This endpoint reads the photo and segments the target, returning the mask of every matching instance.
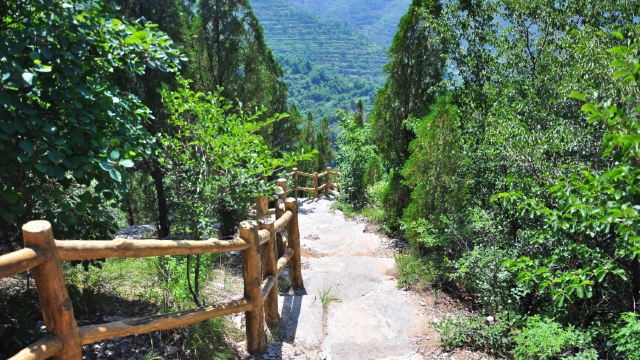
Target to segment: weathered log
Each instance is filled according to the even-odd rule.
[[[56,356],[62,349],[62,343],[61,339],[55,336],[49,336],[33,343],[7,360],[41,360],[50,358]]]
[[[295,173],[299,176],[311,178],[315,177],[313,173],[309,173],[297,171],[299,172]]]
[[[0,279],[6,277],[21,273],[34,268],[43,263],[49,258],[49,253],[46,252],[38,248],[25,248],[20,250],[0,256]]]
[[[242,252],[242,263],[244,286],[244,297],[252,303],[251,309],[245,312],[246,320],[247,351],[252,355],[261,354],[266,350],[267,343],[263,323],[264,325],[263,299],[261,291],[261,286],[262,280],[261,276],[260,249],[258,233],[258,224],[254,221],[245,221],[240,224],[239,236],[250,246]]]
[[[297,201],[298,195],[298,190],[297,190],[299,183],[298,169],[297,168],[293,168],[293,174],[292,172],[293,182],[293,188],[294,196],[296,199]]]
[[[290,221],[293,215],[291,211],[287,211],[279,218],[275,221],[274,227],[276,232],[279,232],[285,229],[287,225]]]
[[[267,196],[262,195],[264,196],[260,196],[257,198],[256,211],[256,215],[259,219],[263,217],[268,216],[268,200]]]
[[[313,179],[314,193],[314,198],[317,198],[319,194],[319,182],[318,173],[316,172],[315,171]]]
[[[52,254],[42,264],[32,269],[32,273],[37,287],[40,306],[47,330],[60,339],[62,347],[55,357],[60,360],[65,359],[78,360],[82,358],[79,332],[74,315],[73,306],[67,291],[62,270],[58,259],[54,237],[50,223],[46,221],[31,221],[23,226],[22,229],[25,247],[42,249]]]
[[[278,304],[277,268],[276,245],[276,235],[273,220],[270,219],[261,221],[260,226],[261,231],[269,231],[271,241],[262,249],[262,269],[263,277],[272,278],[275,285],[273,288],[268,291],[262,293],[264,300],[264,310],[266,323],[270,326],[275,326],[279,323]]]
[[[327,173],[325,185],[326,185],[324,189],[325,191],[325,197],[327,197],[329,196],[329,192],[332,186],[331,179],[331,172],[332,168],[331,167],[327,167],[326,169],[326,173]]]
[[[318,177],[321,178],[327,175],[328,173],[326,170],[325,172],[320,173],[319,172]]]
[[[97,241],[71,240],[59,240],[55,242],[59,258],[62,260],[87,260],[105,258],[140,258],[156,256],[175,255],[190,255],[210,253],[224,253],[234,251],[241,251],[248,248],[248,244],[243,239],[237,239],[226,241],[215,239],[211,239],[202,241],[188,240],[139,240],[117,239],[119,240]]]
[[[287,193],[287,181],[285,178],[281,178],[277,180],[278,192],[278,198],[283,200],[286,199]]]
[[[293,249],[289,248],[287,248],[283,256],[282,256],[278,259],[277,266],[277,270],[279,276],[289,263],[291,261],[290,260],[294,254],[294,253]]]
[[[178,312],[168,314],[148,316],[128,319],[104,324],[84,326],[80,328],[80,336],[83,345],[86,345],[113,338],[157,331],[167,330],[199,323],[208,320],[212,318],[245,311],[252,309],[253,304],[245,299],[239,299],[225,304]]]
[[[308,192],[314,192],[315,190],[315,188],[299,187],[296,188],[297,191]]]
[[[270,232],[267,230],[259,230],[258,233],[260,247],[266,244],[270,241]]]
[[[277,251],[278,257],[282,256],[286,247],[284,244],[282,232],[276,231],[276,235]],[[285,207],[285,203],[284,199],[278,199],[276,206],[275,220],[276,219],[277,220],[282,217],[282,216],[286,210]]]
[[[320,185],[318,188],[319,193],[320,191],[324,191],[327,187],[327,184],[322,184],[324,185]]]
[[[265,278],[266,279],[262,282],[261,289],[262,295],[265,299],[265,305],[266,305],[266,299],[272,291],[272,290],[277,289],[274,287],[276,283],[276,277],[272,275]],[[267,313],[267,309],[266,306],[265,307],[265,313]],[[277,315],[277,310],[276,313]]]
[[[297,201],[292,198],[288,198],[286,202],[286,209],[292,213],[292,217],[288,224],[287,230],[288,238],[288,244],[289,248],[293,249],[294,253],[290,261],[291,282],[294,287],[301,288],[304,286],[301,270],[301,258],[300,239],[298,223],[298,208]]]

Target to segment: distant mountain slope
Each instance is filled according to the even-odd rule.
[[[294,6],[286,0],[252,0],[253,9],[265,30],[265,34],[270,47],[274,53],[280,56],[294,56],[306,59],[316,65],[324,67],[346,77],[355,77],[372,76],[378,78],[382,75],[382,67],[386,62],[385,50],[346,25],[339,22],[323,19]]]
[[[290,3],[297,7],[322,18],[329,19],[336,19],[350,25],[385,49],[389,47],[396,32],[399,20],[408,9],[411,0],[290,0]]]
[[[313,112],[317,119],[323,116],[333,116],[338,109],[349,108],[353,102],[363,99],[367,108],[372,104],[374,94],[384,83],[383,68],[387,61],[386,51],[400,19],[407,7],[408,0],[269,0],[252,0],[253,10],[264,28],[266,41],[285,71],[285,79],[290,90],[290,102],[297,103],[301,112]]]

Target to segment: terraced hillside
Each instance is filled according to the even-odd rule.
[[[329,19],[338,19],[343,22],[356,29],[362,34],[385,49],[389,47],[396,31],[399,20],[409,7],[411,0],[298,0],[290,0],[290,3],[297,7],[322,18]]]
[[[265,31],[265,36],[268,44],[285,71],[285,79],[290,89],[290,101],[297,104],[302,112],[313,112],[317,120],[325,116],[332,117],[338,109],[348,108],[355,100],[362,99],[368,108],[372,103],[375,91],[384,84],[383,68],[387,61],[385,48],[360,33],[356,27],[351,25],[348,18],[335,16],[330,11],[320,12],[306,11],[305,4],[296,0],[252,0],[252,6]],[[336,3],[338,2],[318,0],[318,3]],[[395,31],[395,26],[391,26],[390,31]],[[400,14],[394,23],[399,22]]]
[[[349,78],[362,78],[367,77],[378,81],[382,76],[382,68],[386,61],[385,50],[380,46],[360,34],[343,23],[320,18],[299,8],[284,0],[254,0],[252,3],[254,11],[264,28],[268,44],[274,53],[280,56],[293,56],[309,60],[312,64],[324,67],[342,76]]]

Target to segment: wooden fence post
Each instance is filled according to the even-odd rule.
[[[268,205],[268,200],[267,196],[262,195],[257,198],[256,213],[256,217],[259,219],[263,217],[267,216],[268,210],[269,210]]]
[[[59,337],[62,342],[62,349],[55,359],[65,360],[69,359],[78,360],[82,358],[79,330],[74,315],[73,306],[66,287],[62,270],[57,255],[51,224],[46,221],[31,221],[23,226],[22,229],[25,247],[38,248],[48,253],[48,259],[43,263],[32,270],[38,293],[39,301],[44,320],[48,331]]]
[[[284,213],[283,209],[285,205],[285,201],[287,197],[287,187],[285,178],[281,178],[277,180],[277,185],[283,189],[283,193],[279,194],[279,198],[276,203],[275,212],[275,220],[279,219]],[[277,257],[280,258],[284,254],[285,250],[285,245],[281,233],[276,233],[277,253]]]
[[[331,172],[332,168],[328,166],[327,168],[326,166],[326,177],[325,196],[327,197],[329,196],[331,187],[332,187],[331,180]]]
[[[294,180],[293,186],[293,190],[294,196],[296,199],[297,201],[298,197],[298,193],[297,188],[299,185],[299,179],[298,172],[298,168],[293,168],[293,182]]]
[[[294,253],[290,261],[290,269],[292,286],[296,288],[300,288],[304,287],[301,269],[301,256],[300,239],[298,223],[298,208],[297,201],[293,198],[288,198],[285,203],[286,209],[292,211],[292,217],[287,226],[288,242],[289,248],[293,249]]]
[[[251,302],[253,306],[250,311],[245,312],[246,320],[247,350],[251,355],[261,354],[267,349],[266,336],[263,324],[264,324],[263,299],[261,293],[262,278],[261,274],[260,253],[259,255],[260,248],[257,223],[254,221],[245,221],[240,224],[239,236],[249,244],[249,248],[242,252],[242,264],[244,284],[244,297]]]
[[[318,173],[314,172],[313,183],[314,181],[314,197],[317,198],[318,198],[319,194],[319,189],[318,191],[319,183]]]
[[[278,303],[278,276],[277,269],[276,246],[276,234],[274,226],[274,220],[270,218],[261,220],[260,225],[260,230],[268,230],[270,233],[270,241],[266,244],[262,250],[262,265],[263,279],[269,276],[274,276],[274,284],[270,291],[264,300],[264,310],[266,322],[269,326],[275,326],[279,324]]]

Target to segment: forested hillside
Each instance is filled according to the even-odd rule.
[[[343,209],[361,211],[385,226],[388,232],[407,238],[411,249],[397,259],[402,284],[413,286],[435,286],[457,296],[473,311],[473,315],[448,318],[438,324],[444,346],[451,350],[463,347],[486,352],[500,358],[533,359],[640,359],[640,261],[640,171],[640,64],[640,4],[636,1],[591,0],[563,2],[506,0],[460,1],[414,0],[401,22],[390,51],[386,85],[376,94],[374,107],[364,126],[355,114],[341,118],[336,160],[343,175]]]
[[[336,21],[344,23],[355,29],[369,39],[374,41],[384,49],[389,47],[397,29],[398,21],[406,11],[410,3],[410,0],[351,0],[347,1],[341,0],[289,0],[289,2],[297,7],[324,19],[333,19]]]
[[[28,220],[45,219],[52,223],[56,238],[112,239],[116,231],[128,225],[150,224],[155,238],[186,237],[194,239],[232,235],[257,196],[271,191],[259,179],[307,159],[300,117],[287,117],[287,90],[282,71],[265,42],[261,27],[247,1],[159,1],[38,0],[0,2],[0,222],[0,250],[22,247],[21,228]],[[199,271],[215,258],[210,254],[192,257],[171,257],[136,263],[110,262],[106,267],[137,275],[165,290],[159,298],[145,293],[150,308],[178,309],[190,303],[205,303],[199,283],[212,274]],[[11,312],[0,313],[1,331],[0,358],[5,358],[34,339],[37,334],[19,322],[40,317],[35,304],[17,317]],[[97,289],[87,283],[73,285],[84,289],[74,300],[84,318],[95,322],[104,301],[92,295]],[[12,288],[3,288],[2,301],[33,301],[8,296]],[[73,273],[74,267],[65,265],[65,270]]]
[[[290,102],[298,105],[302,113],[312,112],[317,119],[327,116],[334,118],[337,109],[351,109],[356,100],[363,99],[368,110],[371,106],[374,94],[384,81],[382,69],[386,61],[386,50],[401,14],[407,7],[398,1],[377,1],[373,3],[357,1],[323,1],[311,2],[284,0],[253,0],[251,5],[265,30],[265,38],[285,72],[285,80],[290,90]]]

